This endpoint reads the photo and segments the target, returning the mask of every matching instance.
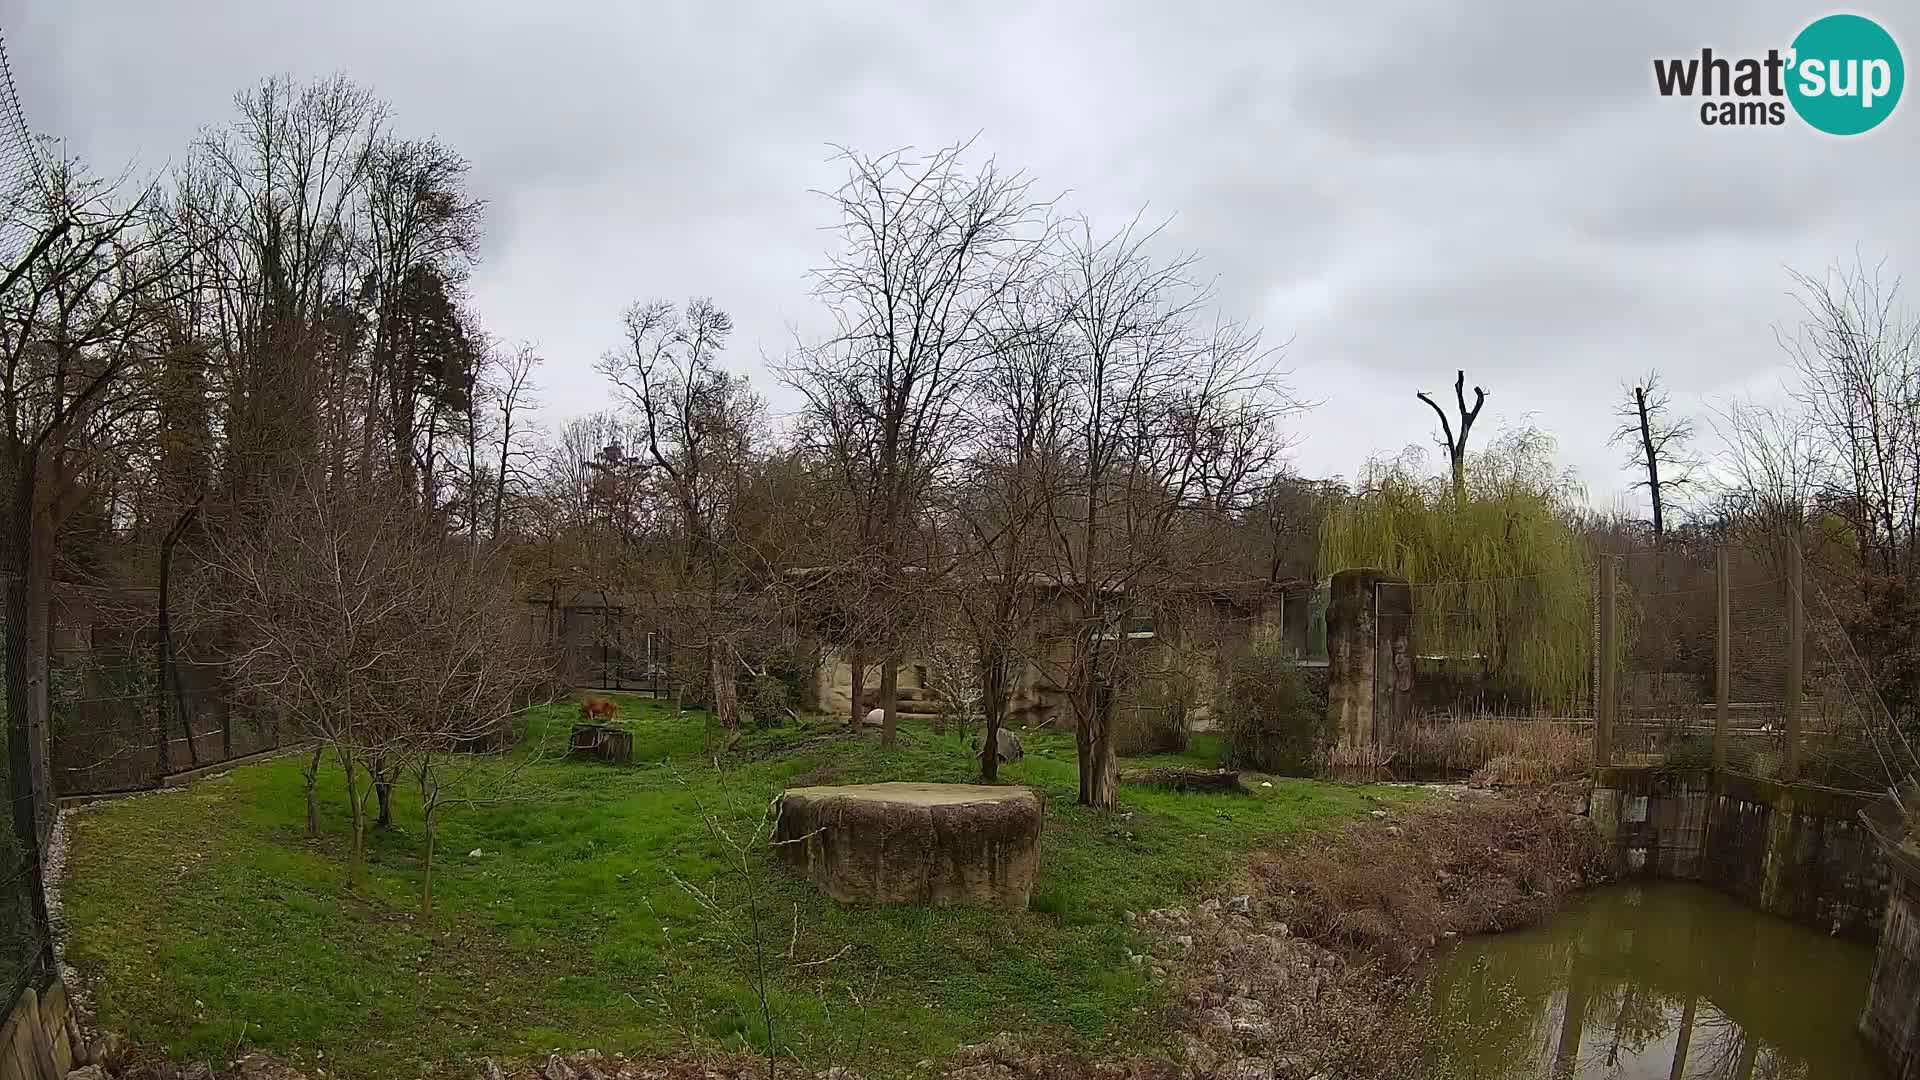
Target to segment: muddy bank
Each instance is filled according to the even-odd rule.
[[[1154,943],[1150,962],[1166,972],[1182,1008],[1185,1074],[1267,1080],[1307,1080],[1314,1077],[1377,1078],[1417,1076],[1429,1029],[1415,979],[1421,961],[1449,937],[1519,928],[1549,917],[1572,893],[1614,877],[1609,854],[1581,812],[1584,789],[1574,786],[1525,792],[1451,791],[1412,809],[1382,809],[1374,818],[1250,860],[1241,896],[1144,914],[1136,921]]]

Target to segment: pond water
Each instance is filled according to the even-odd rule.
[[[1586,894],[1544,926],[1524,931],[1466,939],[1439,960],[1432,979],[1433,1006],[1442,1031],[1444,1076],[1483,1078],[1766,1080],[1873,1080],[1884,1076],[1855,1030],[1874,961],[1871,947],[1834,938],[1749,908],[1706,887],[1681,883],[1616,886]]]

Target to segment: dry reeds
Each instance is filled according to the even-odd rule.
[[[1469,775],[1476,784],[1499,786],[1548,784],[1581,776],[1592,764],[1591,725],[1563,721],[1484,717],[1431,717],[1408,728],[1395,758],[1402,768],[1418,774]]]

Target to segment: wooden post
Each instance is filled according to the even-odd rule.
[[[1784,700],[1785,726],[1784,778],[1789,781],[1797,780],[1800,774],[1804,645],[1803,571],[1799,537],[1795,535],[1789,538],[1787,554],[1787,628],[1788,650]]]
[[[1713,767],[1717,772],[1727,767],[1731,673],[1730,662],[1730,580],[1728,551],[1724,544],[1717,548],[1715,566],[1717,622],[1716,627],[1716,649],[1715,714],[1713,744]]]
[[[1617,587],[1617,564],[1612,556],[1602,554],[1600,558],[1599,613],[1596,648],[1598,652],[1598,675],[1595,708],[1595,764],[1603,767],[1613,763],[1613,741],[1617,702],[1617,659],[1615,645],[1615,610]]]

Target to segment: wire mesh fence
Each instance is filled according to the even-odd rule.
[[[223,678],[216,635],[181,631],[167,633],[164,649],[157,616],[158,593],[147,589],[101,589],[61,583],[54,590],[48,660],[48,780],[59,797],[88,796],[154,788],[172,776],[278,748],[287,734],[277,719],[243,707]]]
[[[0,804],[6,819],[0,830],[0,981],[5,985],[7,1010],[25,988],[42,986],[51,974],[51,933],[41,881],[42,846],[46,835],[41,826],[51,806],[32,752],[40,727],[32,722],[34,688],[26,676],[29,669],[28,628],[16,612],[26,609],[24,586],[17,576],[0,576],[0,616],[6,674],[6,693],[0,696],[0,712],[6,720],[8,763],[4,778],[6,797]]]
[[[1600,556],[1594,567],[1569,574],[1403,586],[1411,600],[1403,611],[1378,597],[1376,704],[1407,697],[1410,719],[1390,732],[1392,771],[1415,779],[1492,772],[1519,781],[1574,775],[1595,763],[1724,769],[1753,776],[1878,793],[1919,764],[1853,645],[1847,612],[1801,575],[1797,552],[1779,543],[1759,549],[1735,545]],[[1404,659],[1389,644],[1404,633]]]

